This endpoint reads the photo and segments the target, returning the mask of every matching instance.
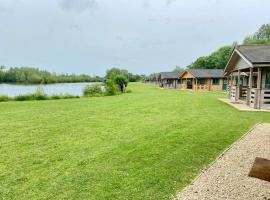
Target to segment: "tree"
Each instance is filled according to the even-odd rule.
[[[116,76],[118,76],[114,73],[113,73],[107,78],[106,78],[104,82],[105,82],[106,92],[106,94],[111,96],[117,94],[117,93],[119,90],[119,89],[116,83]]]
[[[5,66],[3,65],[1,65],[0,68],[0,82],[3,82],[4,76],[5,74],[4,69],[5,71]]]
[[[129,74],[127,70],[116,68],[112,68],[108,70],[107,69],[107,73],[105,77],[105,81],[107,93],[110,95],[113,95],[117,93],[117,91],[119,91],[124,92],[126,87],[127,87],[129,80]]]
[[[175,72],[182,72],[186,69],[184,68],[179,66],[175,66],[174,70],[172,71]]]
[[[129,75],[128,71],[124,69],[117,68],[113,67],[115,68],[108,69],[106,73],[105,79],[107,79],[111,77],[113,75],[122,75],[126,77],[128,80]]]
[[[118,75],[115,77],[115,81],[119,88],[121,92],[124,92],[126,87],[127,87],[128,83],[128,79],[123,75]]]
[[[265,24],[260,27],[258,31],[253,34],[246,37],[243,42],[245,44],[270,44],[270,22],[269,24]]]
[[[211,69],[224,69],[229,58],[234,47],[232,46],[226,46],[219,48],[219,49],[208,56],[204,56],[200,57],[196,60],[190,65],[189,64],[188,68],[192,68]]]

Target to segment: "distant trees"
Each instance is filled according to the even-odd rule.
[[[253,34],[246,37],[243,42],[245,44],[270,44],[270,24],[265,24],[261,26],[258,31]]]
[[[173,71],[174,72],[182,72],[186,69],[184,67],[176,66]]]
[[[84,74],[79,75],[71,74],[61,74],[51,73],[45,70],[41,70],[37,68],[27,67],[13,67],[6,70],[4,66],[0,66],[0,83],[12,83],[33,84],[37,84],[44,83],[42,84],[56,83],[61,83],[82,82],[102,82],[103,78],[96,76],[92,77],[88,75]]]
[[[208,56],[204,56],[200,57],[196,60],[190,65],[189,64],[188,68],[193,68],[212,69],[224,69],[228,60],[233,49],[233,46],[225,46],[223,47],[222,47]]]

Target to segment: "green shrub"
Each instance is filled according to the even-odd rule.
[[[33,95],[33,100],[45,100],[49,99],[49,98],[45,92],[44,91],[42,87],[43,86],[38,86],[34,94]]]
[[[61,99],[61,96],[59,95],[53,95],[49,98],[54,99]]]
[[[128,79],[123,75],[116,75],[115,79],[115,83],[118,85],[119,89],[121,92],[125,92],[125,90],[128,84]]]
[[[63,99],[67,99],[76,98],[80,98],[80,96],[68,94],[63,94],[65,95],[60,95],[60,98]]]
[[[51,99],[55,99],[53,100],[62,99],[67,99],[76,98],[80,98],[80,96],[68,94],[56,94],[48,97]]]
[[[4,95],[0,95],[0,102],[3,102],[11,100],[8,96]]]
[[[34,95],[32,94],[25,94],[23,95],[19,95],[14,97],[14,100],[17,101],[25,101],[34,100]]]
[[[119,93],[119,89],[118,85],[117,85],[115,80],[116,76],[115,74],[111,74],[111,76],[105,80],[105,86],[106,90],[105,94],[108,96],[117,95],[115,94]]]
[[[97,83],[95,84],[91,84],[84,87],[83,91],[83,95],[86,96],[98,96],[102,94],[103,94],[102,85]]]

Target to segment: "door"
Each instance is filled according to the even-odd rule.
[[[223,79],[222,90],[227,90],[227,80]]]
[[[266,89],[270,89],[270,71],[269,69],[266,73],[266,78],[265,87]]]
[[[187,89],[192,89],[192,79],[187,79]]]

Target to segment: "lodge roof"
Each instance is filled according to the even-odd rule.
[[[163,79],[179,79],[180,72],[160,72],[160,78]]]
[[[240,45],[235,48],[235,49],[239,51],[245,58],[253,64],[269,64],[270,62],[270,45]]]
[[[180,77],[182,77],[182,74],[183,76],[185,72],[189,72],[191,74],[196,78],[223,78],[224,76],[224,71],[221,69],[189,69],[187,70],[186,70],[182,73]]]

